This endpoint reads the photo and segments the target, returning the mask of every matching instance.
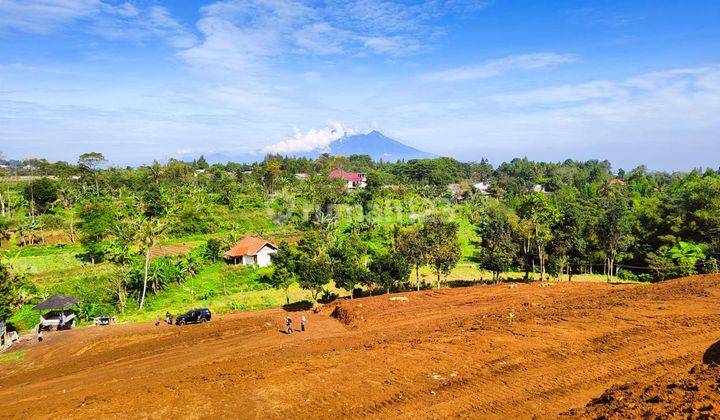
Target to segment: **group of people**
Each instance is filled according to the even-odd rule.
[[[165,317],[165,322],[169,325],[173,325],[173,316],[168,312],[166,312]],[[158,315],[157,319],[156,317],[155,326],[159,326],[162,321],[160,317]]]
[[[294,332],[292,319],[289,315],[285,320],[285,333],[287,334],[291,334]],[[306,328],[307,320],[304,314],[301,318],[300,323],[300,330],[301,332],[305,332]]]

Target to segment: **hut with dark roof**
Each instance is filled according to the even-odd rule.
[[[77,298],[64,295],[53,295],[34,307],[35,310],[42,311],[47,311],[40,318],[39,324],[42,329],[50,329],[55,326],[58,330],[72,328],[75,324],[76,314],[72,307],[80,301]]]

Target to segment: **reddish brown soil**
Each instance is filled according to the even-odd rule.
[[[720,367],[701,365],[694,366],[687,375],[673,375],[660,378],[650,383],[630,383],[614,386],[599,397],[593,400],[583,409],[575,409],[565,414],[571,417],[606,419],[653,418],[718,418],[720,411]]]
[[[3,364],[0,373],[0,417],[188,417],[279,418],[392,417],[552,417],[585,404],[613,385],[631,381],[650,382],[663,375],[684,375],[720,337],[720,276],[704,276],[677,280],[651,286],[564,283],[551,286],[536,284],[482,286],[403,294],[409,301],[391,301],[385,296],[346,301],[309,315],[309,332],[285,336],[277,331],[286,311],[274,310],[223,315],[204,325],[177,327],[141,324],[79,329],[51,335],[41,344],[32,344],[22,362]],[[302,313],[293,312],[296,323]]]
[[[170,245],[160,245],[153,247],[150,251],[151,258],[156,258],[166,256],[173,256],[186,255],[191,251],[191,246],[187,244],[174,244]]]

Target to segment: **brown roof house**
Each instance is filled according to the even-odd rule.
[[[248,266],[254,266],[265,267],[271,264],[271,254],[277,253],[277,246],[266,240],[259,238],[250,236],[246,236],[238,242],[230,249],[224,255],[227,259],[232,260],[234,264],[242,264]]]

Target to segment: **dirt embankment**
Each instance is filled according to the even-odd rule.
[[[4,401],[0,417],[174,417],[187,418],[228,416],[252,418],[421,417],[554,417],[575,407],[582,407],[612,386],[632,381],[651,384],[663,375],[685,375],[720,337],[720,276],[700,276],[649,286],[562,283],[548,287],[534,284],[483,286],[404,293],[407,300],[390,301],[388,295],[344,301],[316,313],[273,310],[222,315],[206,325],[177,327],[140,324],[76,330],[53,335],[40,345],[27,345],[28,352],[23,362],[4,365],[0,375],[0,401]],[[297,322],[302,314],[308,317],[308,331],[287,336],[279,332],[288,313]],[[621,391],[644,396],[644,390],[631,386]],[[574,415],[594,415],[579,409]],[[717,414],[717,404],[710,412]]]
[[[582,409],[574,409],[566,413],[565,416],[583,418],[610,419],[647,418],[717,418],[720,414],[720,368],[716,366],[709,366],[700,364],[695,366],[686,375],[669,375],[648,383],[640,383],[634,382],[613,386],[599,397],[594,399]]]

